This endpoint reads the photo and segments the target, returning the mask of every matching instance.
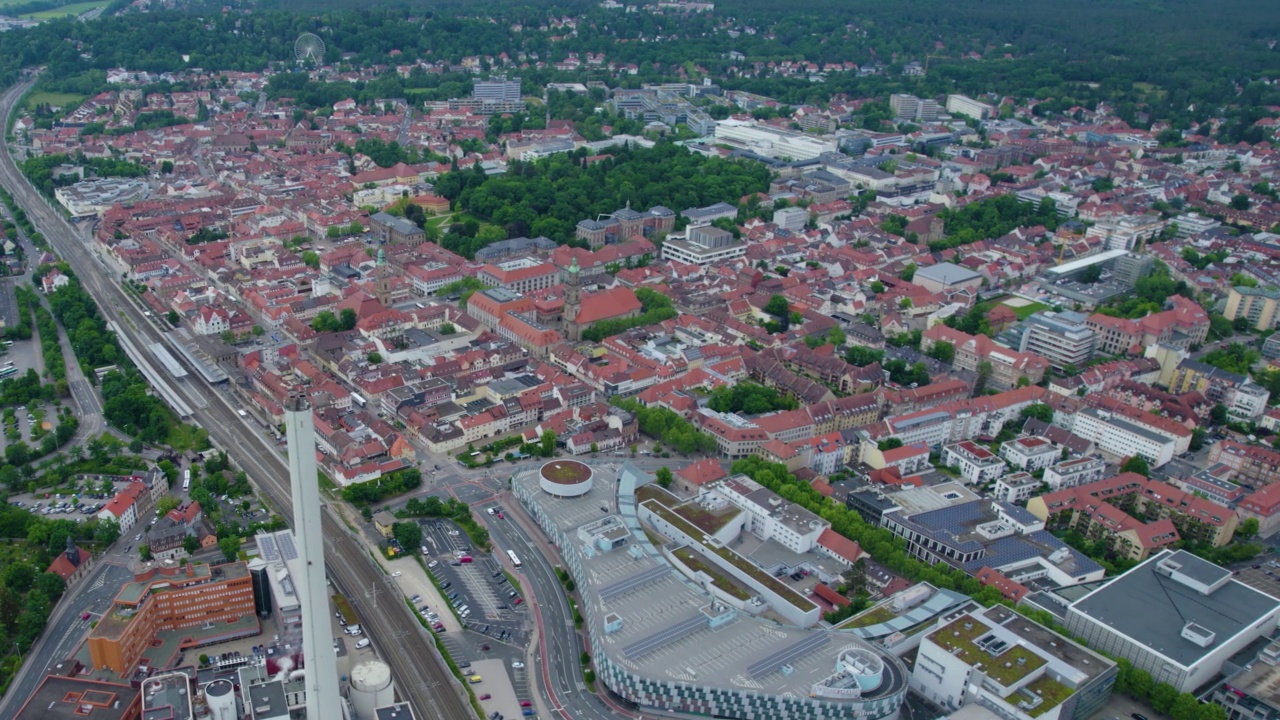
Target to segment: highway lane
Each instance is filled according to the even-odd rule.
[[[328,511],[323,522],[329,573],[360,613],[363,626],[390,666],[402,697],[411,703],[418,717],[457,720],[474,717],[465,692],[442,662],[429,635],[422,629],[413,613],[386,584],[386,576],[371,559],[369,551]],[[145,317],[133,298],[115,285],[103,260],[94,256],[91,243],[47,203],[22,177],[6,148],[0,159],[0,180],[71,267],[107,317],[121,321],[116,324],[140,346],[161,340],[159,329]],[[250,475],[262,492],[288,521],[293,522],[287,470],[274,444],[268,442],[256,428],[247,428],[222,393],[200,381],[172,387],[192,401],[193,421],[210,432],[210,438]],[[0,99],[0,118],[7,118],[16,102],[31,83],[11,87]]]

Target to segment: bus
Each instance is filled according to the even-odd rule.
[[[185,492],[190,490],[191,480],[191,472],[189,469],[184,471],[184,475],[183,490]]]
[[[521,568],[522,564],[520,560],[513,550],[506,550],[507,554],[510,560],[515,568]]]
[[[8,366],[0,370],[0,379],[11,377],[17,374],[18,372],[17,368],[12,366]]]

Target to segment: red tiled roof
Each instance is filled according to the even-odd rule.
[[[856,562],[864,553],[858,543],[842,535],[830,528],[826,528],[818,538],[818,544],[839,557],[851,563]]]

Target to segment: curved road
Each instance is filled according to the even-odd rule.
[[[400,696],[410,702],[417,717],[453,720],[475,717],[465,692],[445,666],[429,633],[424,630],[373,560],[368,549],[329,511],[322,517],[329,574],[348,595],[370,637],[392,669]],[[86,239],[61,214],[51,209],[19,172],[5,144],[0,157],[0,179],[95,298],[105,316],[125,321],[116,324],[140,346],[161,340],[161,332],[111,279],[112,274],[92,250],[92,238]],[[222,393],[193,375],[193,382],[170,384],[195,409],[191,420],[208,431],[212,440],[244,469],[274,506],[292,524],[291,498],[287,468],[273,443],[267,441],[258,429],[247,427]],[[0,118],[7,119],[16,102],[33,83],[29,81],[10,88],[0,99]],[[382,606],[372,610],[379,598]]]

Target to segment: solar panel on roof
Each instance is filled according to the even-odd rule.
[[[657,566],[648,570],[612,583],[602,588],[599,594],[602,601],[608,602],[624,594],[666,577],[669,572],[669,568],[664,566]]]
[[[748,666],[746,670],[753,680],[757,680],[770,674],[808,653],[821,647],[828,643],[831,639],[824,633],[815,633]]]
[[[678,623],[667,627],[628,645],[622,651],[624,657],[631,660],[650,653],[674,641],[685,637],[697,629],[706,625],[706,618],[699,613]]]
[[[279,546],[282,559],[286,560],[297,559],[299,555],[295,546],[291,535],[287,533],[283,533],[279,536]]]
[[[269,535],[259,535],[258,540],[259,553],[262,559],[268,562],[280,561],[280,556],[274,538]]]

